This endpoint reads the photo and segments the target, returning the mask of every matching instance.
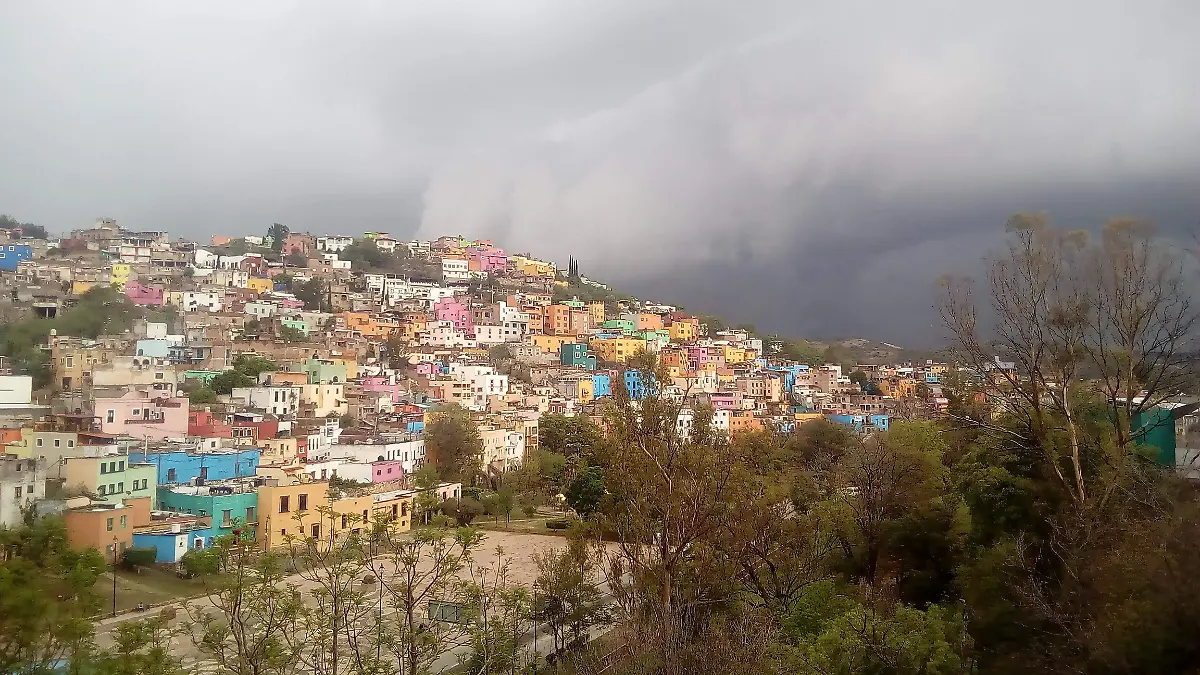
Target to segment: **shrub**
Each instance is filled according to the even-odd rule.
[[[155,564],[157,555],[157,550],[153,547],[141,547],[137,548],[128,548],[124,553],[122,564],[126,569],[133,569],[137,567],[148,567]]]
[[[570,528],[570,521],[566,519],[556,519],[546,521],[546,528],[554,530],[565,530]]]

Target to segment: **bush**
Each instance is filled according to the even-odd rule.
[[[556,519],[546,521],[546,528],[554,530],[565,530],[570,528],[570,521],[566,519]]]
[[[122,559],[122,566],[127,569],[133,569],[137,567],[147,567],[152,566],[156,563],[157,551],[155,547],[142,547],[138,548],[127,548]]]

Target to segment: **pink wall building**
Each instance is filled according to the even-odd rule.
[[[188,433],[188,422],[189,406],[187,397],[173,398],[152,398],[148,392],[132,391],[118,398],[95,398],[94,413],[101,421],[102,432],[156,440],[187,437]]]
[[[473,331],[474,326],[470,307],[454,297],[444,297],[435,302],[434,309],[437,321],[451,321],[456,329],[467,332]]]
[[[125,286],[125,292],[130,302],[136,305],[155,306],[162,306],[164,303],[164,290],[161,288],[144,285],[135,280],[129,280]]]
[[[369,376],[360,378],[360,385],[364,391],[383,392],[390,394],[393,402],[400,400],[402,391],[400,385],[391,378],[384,376]]]
[[[379,483],[403,478],[402,460],[393,460],[391,461],[377,461],[371,463],[371,483]]]
[[[492,248],[486,249],[475,249],[470,252],[470,258],[476,262],[480,271],[485,272],[503,272],[507,270],[507,255],[502,249]]]
[[[423,362],[416,365],[416,372],[421,375],[430,376],[441,373],[441,365],[435,362]]]

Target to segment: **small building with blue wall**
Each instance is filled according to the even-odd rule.
[[[21,261],[33,259],[31,246],[23,244],[6,244],[0,247],[0,270],[9,271],[16,271]]]
[[[889,415],[864,415],[834,414],[825,416],[829,421],[847,426],[857,433],[862,433],[875,430],[882,431],[886,431],[889,426]]]
[[[260,461],[261,451],[255,447],[239,450],[217,451],[198,453],[190,453],[183,450],[159,452],[130,452],[130,462],[148,463],[157,467],[157,485],[186,484],[196,479],[207,481],[214,481],[240,477],[254,476]]]
[[[132,534],[132,545],[137,548],[156,548],[156,563],[178,563],[189,550],[198,550],[211,546],[216,536],[210,527],[182,525],[173,529],[169,525],[153,531],[145,531]]]
[[[141,339],[136,341],[135,352],[136,355],[156,358],[167,358],[171,355],[170,343],[164,339]]]
[[[611,380],[609,374],[593,374],[592,378],[593,382],[593,398],[598,398],[612,395]]]
[[[644,381],[643,372],[636,370],[629,370],[624,372],[623,379],[625,387],[631,399],[639,400],[645,398],[653,392],[654,388],[653,376],[650,376],[649,381]]]

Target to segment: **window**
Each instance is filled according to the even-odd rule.
[[[103,496],[105,495],[105,486],[103,485],[99,485],[97,490],[98,494],[98,495]]]
[[[344,529],[348,527],[348,515],[344,514],[341,517],[341,527]]]
[[[252,523],[256,522],[256,507],[246,507],[246,523]]]
[[[170,467],[167,472],[167,482],[171,483],[176,481],[176,469]]]
[[[222,510],[222,526],[226,527],[230,525],[232,517],[232,510]]]
[[[307,510],[308,504],[308,495],[303,493],[299,495],[298,504],[299,511],[303,511]]]
[[[106,419],[107,423],[115,423],[115,410],[109,409],[107,412]]]
[[[106,518],[106,527],[107,531],[113,531],[114,527],[114,518]]]
[[[311,536],[315,539],[320,538],[320,524],[314,523],[311,527]]]
[[[54,447],[59,448],[57,447],[61,447],[61,439],[55,439],[54,442]]]
[[[126,529],[128,525],[127,520],[127,515],[121,515],[120,518],[120,525],[122,529]]]
[[[125,460],[120,460],[118,470],[120,471],[124,471],[125,469]]]
[[[109,494],[114,494],[116,490],[116,488],[115,484],[108,484],[108,490]]]
[[[290,511],[289,496],[284,495],[280,497],[279,502],[279,513],[286,513]]]
[[[398,507],[395,503],[391,507],[391,514],[393,519],[396,519],[398,516]]]
[[[160,379],[158,380],[164,379],[164,373],[162,372],[156,372],[155,375],[155,379]]]
[[[22,486],[16,486],[14,490],[15,496],[15,497],[19,499],[22,495],[23,494],[23,490]]]
[[[74,447],[75,445],[75,441],[70,439],[67,442],[67,447]]]
[[[118,485],[118,492],[124,492],[124,482],[119,482]]]
[[[39,438],[36,439],[36,446],[38,447],[42,447],[44,443],[44,439],[43,439],[39,437]]]

